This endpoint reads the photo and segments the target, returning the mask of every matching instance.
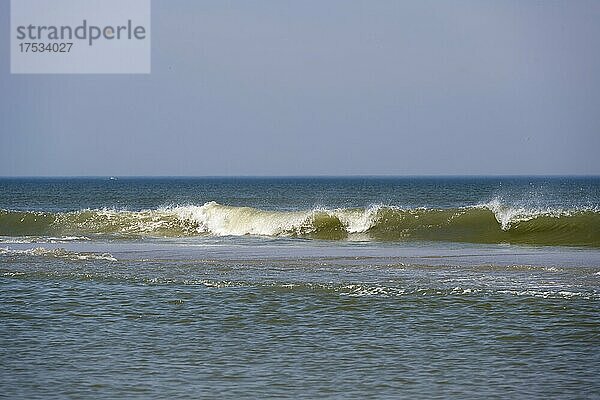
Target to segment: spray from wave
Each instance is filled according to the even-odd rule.
[[[419,208],[411,209],[379,205],[364,208],[316,209],[297,211],[271,211],[248,207],[229,206],[211,202],[198,206],[165,207],[153,210],[131,211],[103,209],[58,213],[42,212],[0,211],[0,236],[83,236],[106,235],[129,238],[149,236],[160,237],[176,237],[202,235],[231,236],[253,235],[295,237],[335,240],[357,237],[385,241],[401,241],[416,240],[482,243],[514,243],[544,245],[567,245],[600,247],[600,212],[595,209],[537,209],[515,208],[496,201],[468,207],[444,209]]]

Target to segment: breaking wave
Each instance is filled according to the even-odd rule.
[[[137,211],[102,209],[58,213],[0,210],[0,236],[18,237],[23,236],[81,237],[109,235],[116,237],[176,237],[202,235],[231,236],[253,235],[294,237],[335,240],[356,238],[389,241],[425,240],[482,243],[512,243],[546,245],[567,245],[600,247],[600,211],[596,209],[531,209],[510,207],[497,201],[467,207],[444,209],[423,208],[405,209],[399,207],[378,205],[366,208],[316,209],[297,211],[271,211],[254,208],[222,205],[215,202],[209,202],[201,206],[190,205]]]

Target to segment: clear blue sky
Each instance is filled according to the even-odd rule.
[[[508,174],[600,174],[600,1],[354,1],[350,0],[304,1],[209,1],[155,0],[152,4],[152,73],[148,75],[11,75],[9,61],[9,0],[0,0],[0,55],[0,136],[0,175],[185,175]]]

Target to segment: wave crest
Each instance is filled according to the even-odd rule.
[[[480,243],[515,243],[549,245],[579,245],[600,247],[600,213],[594,209],[558,210],[553,209],[537,210],[511,207],[495,201],[470,207],[443,209],[420,208],[407,209],[391,206],[376,205],[366,208],[315,209],[295,211],[273,211],[247,207],[226,206],[212,201],[200,206],[194,205],[158,208],[154,210],[131,211],[103,209],[58,213],[7,211],[0,211],[0,236],[70,236],[115,235],[121,237],[155,236],[174,237],[201,235],[234,236],[252,235],[269,236],[285,236],[337,240],[358,236],[369,239],[394,241],[415,240],[448,241]]]

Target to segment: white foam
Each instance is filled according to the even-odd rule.
[[[55,243],[65,242],[76,241],[88,241],[92,240],[88,237],[84,236],[65,236],[63,237],[50,237],[46,239],[50,241],[50,242]]]
[[[246,207],[225,206],[212,201],[200,206],[182,206],[164,209],[161,211],[174,213],[181,220],[193,221],[197,226],[198,233],[208,233],[220,236],[231,236],[254,235],[274,236],[296,234],[310,232],[313,220],[319,215],[326,215],[338,218],[348,233],[359,233],[366,232],[373,224],[380,206],[374,206],[367,209],[340,209],[330,210],[317,208],[305,211],[269,211]]]
[[[41,256],[61,258],[76,260],[97,260],[116,261],[118,260],[109,253],[83,253],[73,252],[60,248],[49,249],[42,247],[35,247],[37,248],[24,249],[22,250],[18,249],[0,248],[0,254],[8,254]]]
[[[572,215],[572,211],[568,210],[561,210],[553,209],[549,207],[545,208],[533,208],[506,205],[500,199],[494,199],[491,201],[486,203],[478,204],[476,207],[489,209],[493,213],[502,230],[509,230],[513,224],[530,220],[542,216],[551,216],[553,217],[568,216]]]
[[[376,220],[377,214],[382,207],[381,205],[374,205],[365,210],[361,209],[336,209],[331,213],[336,216],[344,226],[348,233],[364,233],[373,226]]]

